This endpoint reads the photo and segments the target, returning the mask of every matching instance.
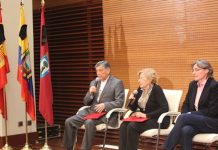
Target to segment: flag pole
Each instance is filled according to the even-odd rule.
[[[8,145],[8,141],[7,128],[7,108],[6,99],[6,95],[5,88],[3,88],[3,93],[4,107],[3,105],[4,109],[4,113],[3,111],[4,114],[2,114],[4,117],[5,131],[5,142],[6,140],[4,147],[2,147],[2,150],[12,150],[12,148]],[[1,5],[1,0],[0,1],[0,12],[2,8]]]
[[[29,147],[28,140],[28,127],[27,114],[27,102],[24,104],[26,104],[25,107],[25,121],[26,121],[25,125],[26,129],[26,141],[25,146],[20,150],[33,150]],[[23,0],[21,0],[21,5],[25,4],[23,2]]]
[[[47,142],[48,143],[47,129],[47,122],[45,120],[45,142],[44,146],[39,150],[50,150],[52,149],[48,146]]]
[[[27,111],[25,111],[25,115],[26,125],[26,141],[25,146],[20,150],[33,150],[29,147],[28,142],[28,126],[27,115]],[[27,107],[26,105],[26,110],[27,108]],[[25,104],[27,105],[27,103]]]
[[[45,2],[44,0],[41,0],[41,5],[44,6]]]
[[[51,150],[51,149],[48,145],[48,141],[47,128],[47,123],[45,119],[45,142],[44,146],[39,150]],[[45,5],[45,1],[43,0],[41,0],[41,5],[44,6]]]
[[[8,144],[7,128],[7,108],[6,99],[6,95],[5,88],[3,88],[4,98],[4,106],[5,120],[4,118],[5,126],[5,138],[6,142],[3,148],[1,149],[4,150],[12,150],[12,149]],[[0,10],[1,8],[1,1],[0,3]]]

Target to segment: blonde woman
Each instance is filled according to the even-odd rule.
[[[157,118],[163,113],[168,111],[169,110],[167,101],[164,94],[162,89],[157,83],[158,76],[155,70],[151,68],[147,68],[140,70],[138,73],[138,81],[139,87],[137,91],[137,94],[131,94],[129,98],[131,100],[128,106],[133,112],[131,115],[132,116],[140,117],[144,118],[146,117],[150,119],[143,122],[124,122],[121,124],[120,131],[119,150],[137,150],[138,144],[138,140],[141,133],[149,129],[156,128],[158,128]],[[168,127],[169,123],[169,118],[166,118],[163,123],[162,128],[164,128]]]

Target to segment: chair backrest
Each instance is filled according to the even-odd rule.
[[[168,102],[169,107],[169,111],[172,111],[177,112],[179,107],[180,101],[180,100],[182,96],[183,91],[181,90],[175,90],[163,89],[163,91]]]
[[[127,98],[129,91],[129,89],[125,89],[125,95],[124,102],[122,108],[125,108],[127,102]]]

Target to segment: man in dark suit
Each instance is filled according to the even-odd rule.
[[[91,150],[92,142],[93,139],[96,132],[96,125],[103,123],[106,123],[106,119],[105,116],[102,117],[98,119],[92,119],[84,120],[83,117],[84,117],[91,113],[96,112],[102,112],[106,111],[107,112],[114,108],[122,107],[124,100],[124,89],[123,82],[110,74],[110,64],[106,61],[99,61],[95,66],[97,77],[97,78],[90,83],[90,87],[83,101],[85,105],[87,105],[92,106],[86,109],[80,111],[75,115],[66,119],[65,124],[65,130],[63,138],[63,143],[67,150],[72,150],[73,146],[75,142],[75,139],[78,128],[80,128],[84,123],[86,129],[84,135],[81,148],[83,150]],[[109,125],[114,126],[117,124],[117,115],[113,115],[110,119],[109,121]]]
[[[218,84],[213,77],[213,70],[209,62],[205,60],[197,60],[192,64],[194,79],[194,81],[190,82],[188,92],[182,107],[182,114],[178,118],[174,127],[169,135],[166,140],[164,145],[164,149],[169,150],[173,150],[177,144],[181,145],[183,150],[192,150],[192,139],[196,134],[201,133],[218,133]]]

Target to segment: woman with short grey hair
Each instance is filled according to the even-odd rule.
[[[194,65],[197,65],[199,68],[204,69],[208,69],[208,73],[207,76],[208,78],[213,77],[213,69],[210,63],[206,60],[202,59],[197,59],[199,60],[194,61],[191,66],[193,69]]]
[[[201,133],[218,133],[218,83],[213,77],[213,70],[211,64],[206,60],[200,59],[195,61],[192,65],[192,72],[194,76],[194,80],[190,82],[188,91],[184,102],[182,108],[182,114],[178,118],[174,127],[171,132],[168,136],[165,142],[164,147],[165,150],[173,150],[177,144],[181,145],[183,150],[192,150],[192,139],[196,134]]]

